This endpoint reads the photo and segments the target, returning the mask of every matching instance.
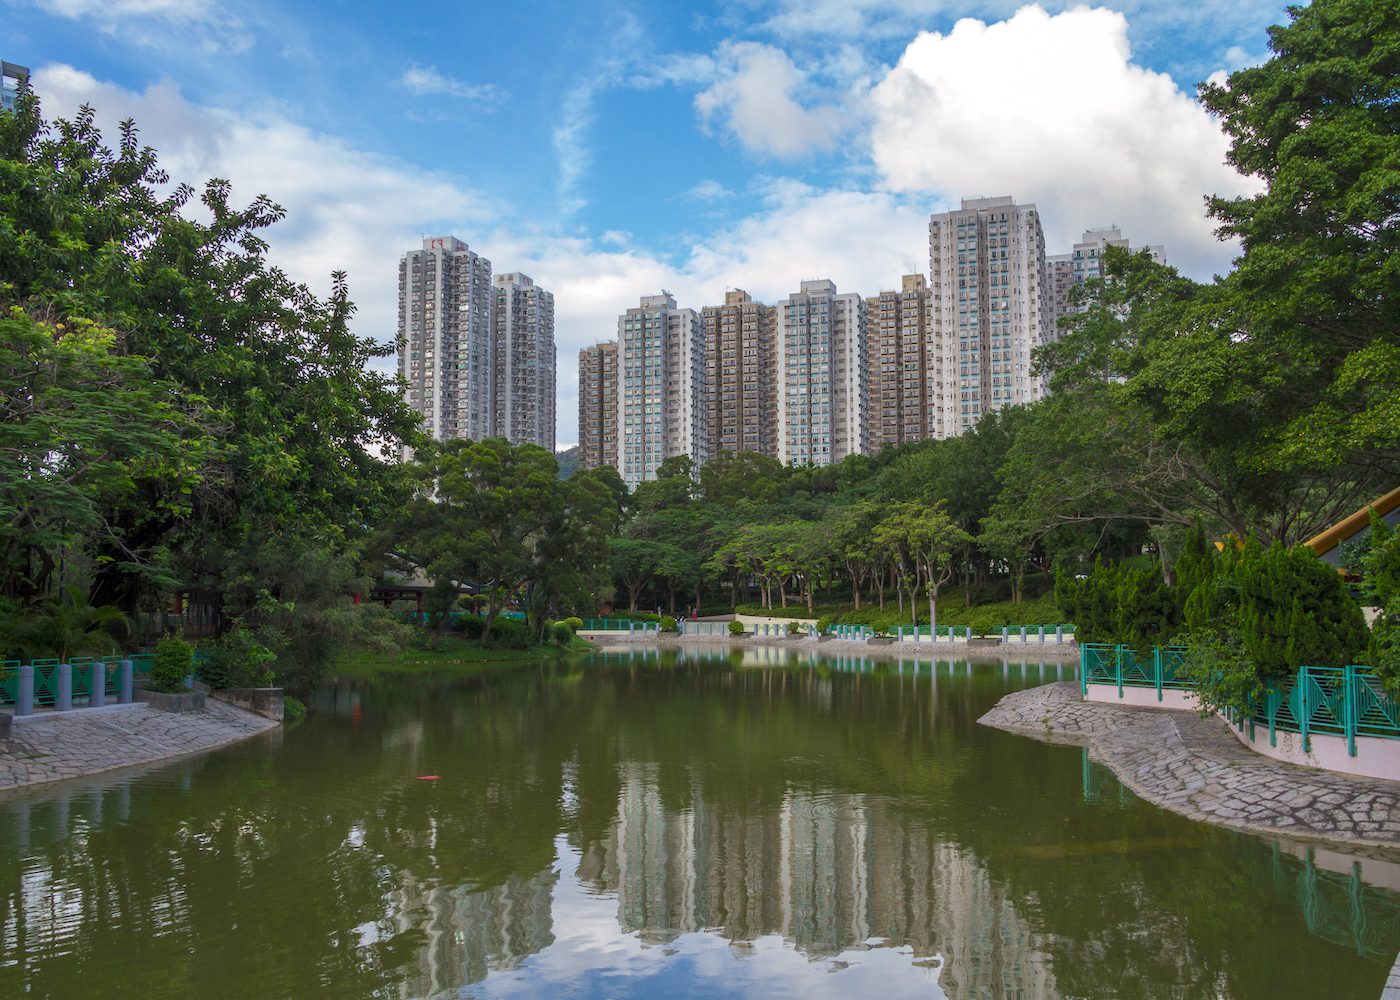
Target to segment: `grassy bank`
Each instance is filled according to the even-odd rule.
[[[567,648],[549,644],[524,650],[492,647],[482,648],[477,640],[444,635],[433,649],[410,649],[388,654],[365,652],[349,653],[338,658],[326,673],[333,677],[359,677],[375,675],[441,671],[475,674],[541,660],[557,660],[592,651],[592,645],[576,637]]]

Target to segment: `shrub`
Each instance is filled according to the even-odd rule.
[[[559,621],[552,624],[549,628],[550,635],[555,643],[562,647],[567,647],[572,641],[574,637],[574,631],[570,626],[567,621]]]
[[[283,702],[283,724],[299,721],[305,717],[307,710],[305,704],[295,697],[285,696]]]
[[[533,634],[526,622],[497,616],[492,625],[488,648],[528,650],[535,644]],[[479,640],[485,628],[485,618],[480,616],[463,616],[458,620],[464,636],[469,639]]]
[[[796,635],[801,633],[803,627],[798,621],[790,621],[788,624],[788,631],[789,635]]]
[[[828,628],[833,624],[834,620],[831,615],[825,615],[818,619],[817,626],[819,634],[825,634]]]
[[[1255,540],[1240,549],[1227,549],[1213,575],[1199,584],[1186,601],[1185,618],[1193,630],[1220,628],[1237,636],[1257,672],[1264,677],[1284,675],[1302,665],[1339,667],[1353,661],[1367,645],[1369,636],[1362,613],[1333,566],[1321,561],[1306,547],[1286,549],[1278,543],[1266,550]]]
[[[234,626],[217,640],[202,647],[203,659],[197,666],[197,677],[212,689],[271,686],[275,680],[275,674],[269,665],[277,658],[272,651],[257,640],[253,632],[236,621]]]
[[[676,618],[669,616],[663,616],[660,620],[660,631],[668,633],[677,633],[679,630]]]
[[[160,692],[177,693],[187,690],[185,680],[193,671],[193,657],[194,647],[177,634],[167,634],[157,642],[149,689]]]
[[[730,620],[728,627],[728,631],[731,636],[741,636],[745,634],[745,627],[742,622],[735,620]]]
[[[1355,661],[1368,644],[1368,634],[1362,614],[1338,573],[1303,546],[1288,550],[1278,543],[1267,550],[1253,539],[1241,548],[1227,548],[1211,574],[1204,576],[1186,600],[1185,617],[1190,628],[1182,637],[1187,649],[1185,675],[1196,683],[1203,707],[1210,711],[1228,708],[1247,714],[1270,680],[1290,674],[1301,666],[1337,667]]]
[[[584,623],[582,619],[578,617],[569,617],[562,620],[568,625],[573,632],[576,633],[584,628]]]

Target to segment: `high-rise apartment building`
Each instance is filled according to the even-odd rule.
[[[0,109],[13,111],[20,92],[29,79],[30,73],[28,67],[0,60]]]
[[[514,444],[533,443],[553,452],[555,445],[556,354],[554,336],[554,295],[537,286],[530,277],[519,273],[506,273],[494,277],[493,360],[494,436],[504,437]]]
[[[589,469],[609,465],[618,468],[618,422],[619,406],[618,343],[614,341],[585,348],[579,354],[579,430],[580,468]]]
[[[1065,316],[1079,311],[1084,307],[1071,304],[1070,293],[1077,286],[1089,280],[1102,277],[1102,257],[1106,247],[1115,245],[1137,253],[1144,248],[1133,248],[1117,226],[1086,229],[1080,242],[1076,243],[1070,253],[1053,255],[1047,258],[1051,274],[1054,317],[1057,333],[1059,320]],[[1151,245],[1145,248],[1159,264],[1165,262],[1164,246]]]
[[[930,280],[933,299],[932,347],[938,375],[929,377],[931,417],[936,421],[937,437],[957,436],[973,426],[982,414],[1009,405],[1031,402],[1043,396],[1043,384],[1031,375],[1031,351],[1053,338],[1053,298],[1039,214],[1033,204],[1016,204],[1011,197],[964,199],[960,210],[932,215],[930,222]]]
[[[775,307],[755,302],[744,290],[727,291],[724,305],[704,307],[701,314],[706,348],[706,406],[708,426],[708,452],[711,458],[722,452],[756,452],[776,458],[777,452],[776,430]]]
[[[699,316],[693,309],[679,308],[669,293],[641,297],[639,306],[628,309],[618,320],[619,364],[619,471],[630,488],[654,477],[663,459],[677,455],[689,455],[698,469],[708,459],[708,432],[703,395],[706,375],[705,342]]]
[[[456,438],[481,439],[493,434],[492,354],[491,318],[494,299],[491,287],[491,262],[452,236],[425,238],[421,249],[401,256],[399,279],[399,371],[408,382],[407,395],[411,407],[423,415],[426,430],[436,441]]]
[[[868,402],[870,450],[927,439],[935,435],[935,428],[929,418],[928,378],[935,367],[930,364],[933,295],[924,275],[904,275],[899,290],[888,290],[867,299]]]
[[[836,284],[828,280],[802,281],[800,289],[778,305],[777,343],[778,389],[777,395],[778,457],[784,464],[822,466],[842,461],[848,455],[868,451],[866,356],[866,301],[856,293],[837,294]]]

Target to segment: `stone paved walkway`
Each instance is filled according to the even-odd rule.
[[[110,709],[83,710],[48,719],[37,718],[16,725],[10,740],[0,740],[0,790],[82,776],[222,747],[276,727],[277,723],[210,699],[204,711],[182,714],[162,712],[143,704]]]
[[[1109,766],[1128,787],[1145,800],[1194,819],[1248,831],[1400,849],[1400,782],[1361,778],[1296,766],[1262,757],[1240,744],[1219,718],[1203,718],[1194,712],[1166,711],[1082,702],[1076,682],[1061,682],[1011,693],[979,720],[983,724],[1052,742],[1088,746],[1091,758]]]

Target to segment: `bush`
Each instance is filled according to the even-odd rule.
[[[1217,629],[1236,636],[1257,673],[1264,678],[1284,675],[1302,666],[1339,667],[1353,661],[1368,646],[1369,635],[1362,612],[1336,570],[1303,546],[1288,550],[1278,543],[1266,550],[1255,540],[1242,548],[1225,550],[1214,574],[1201,582],[1186,600],[1185,617],[1192,630]]]
[[[193,672],[193,657],[194,647],[177,634],[167,634],[157,642],[149,689],[160,692],[175,693],[186,691],[185,681]]]
[[[728,625],[728,631],[731,636],[741,636],[745,634],[745,626],[739,620],[731,620]]]
[[[825,634],[828,628],[832,625],[834,620],[831,615],[825,615],[818,619],[817,628],[819,634]]]
[[[584,623],[582,619],[578,617],[569,617],[562,620],[568,625],[573,632],[576,633],[584,628]]]
[[[297,722],[304,718],[308,711],[305,704],[295,697],[285,696],[283,702],[284,713],[283,718],[283,723]]]
[[[498,616],[492,624],[488,648],[522,650],[528,650],[535,645],[532,631],[525,622],[504,618]],[[485,618],[480,616],[464,616],[457,620],[464,636],[469,639],[479,640],[485,628]]]
[[[212,689],[273,686],[275,674],[269,665],[277,658],[268,647],[257,641],[254,633],[236,621],[234,626],[215,642],[203,644],[201,652],[205,655],[197,667],[197,677]]]
[[[679,630],[676,618],[669,616],[663,616],[660,620],[660,631],[668,633],[677,633]]]
[[[788,622],[788,635],[796,635],[801,633],[803,626],[799,622],[793,621]]]
[[[574,637],[574,631],[570,626],[567,621],[558,621],[549,626],[549,633],[555,643],[562,647],[567,647],[572,641]]]

